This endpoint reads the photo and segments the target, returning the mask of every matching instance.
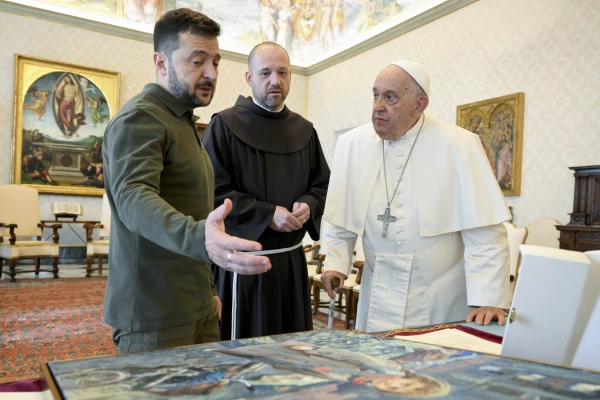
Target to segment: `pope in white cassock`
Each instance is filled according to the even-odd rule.
[[[418,63],[402,60],[389,65],[377,76],[373,89],[374,100],[371,123],[361,126],[341,136],[337,143],[324,216],[327,254],[322,279],[329,295],[333,296],[330,282],[332,275],[344,280],[350,272],[352,254],[358,236],[362,236],[365,262],[357,313],[356,329],[371,332],[388,330],[403,327],[417,327],[466,319],[488,325],[493,318],[503,325],[509,305],[509,251],[506,230],[502,223],[511,217],[479,138],[474,134],[454,125],[442,122],[424,114],[429,102],[430,85],[428,75]]]

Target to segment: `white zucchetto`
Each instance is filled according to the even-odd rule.
[[[423,63],[420,63],[408,60],[397,60],[389,65],[394,65],[399,67],[406,71],[421,87],[428,96],[430,95],[430,82],[429,77],[427,73],[423,67]]]

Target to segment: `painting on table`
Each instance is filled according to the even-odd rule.
[[[404,397],[414,398],[491,399],[515,398],[590,399],[600,397],[600,373],[578,370],[411,342],[348,331],[328,330],[255,338],[106,357],[47,363],[43,369],[56,398],[171,398],[177,396],[193,396],[211,399],[291,399],[302,398],[325,399],[382,399]]]

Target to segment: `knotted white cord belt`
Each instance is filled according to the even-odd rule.
[[[234,272],[232,286],[232,312],[231,335],[231,340],[236,339],[237,331],[237,316],[236,318],[237,310],[237,276],[238,274]],[[275,254],[288,252],[296,249],[302,246],[302,242],[297,244],[290,247],[278,249],[257,251],[251,252],[244,252],[244,254],[259,256]]]

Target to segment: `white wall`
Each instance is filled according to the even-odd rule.
[[[430,74],[432,91],[428,113],[437,118],[454,123],[456,119],[456,106],[518,92],[525,92],[524,136],[521,196],[506,198],[514,211],[514,222],[521,227],[547,215],[565,223],[569,220],[567,213],[572,211],[574,183],[572,172],[568,167],[600,164],[600,25],[600,0],[481,0],[355,57],[309,77],[308,117],[315,124],[329,161],[334,151],[335,131],[366,123],[370,120],[373,82],[378,72],[395,59],[411,59],[424,62]]]
[[[0,185],[11,183],[11,168],[13,161],[11,154],[13,139],[14,54],[19,54],[103,69],[121,72],[121,81],[120,104],[124,103],[143,88],[146,83],[154,81],[154,68],[152,62],[153,46],[151,44],[85,30],[38,19],[4,13],[0,13],[0,93],[4,93],[0,98]],[[195,110],[203,122],[208,122],[213,113],[232,106],[240,93],[245,96],[252,94],[244,79],[247,64],[223,60],[220,66],[216,93],[211,106]],[[42,219],[51,219],[50,204],[54,202],[63,201],[75,202],[83,204],[85,220],[100,220],[101,197],[50,195],[42,194],[40,198]],[[292,81],[292,87],[286,103],[293,110],[305,116],[306,112],[306,91],[307,77],[294,75]],[[77,243],[68,230],[63,229],[65,235],[61,234],[61,243]]]

